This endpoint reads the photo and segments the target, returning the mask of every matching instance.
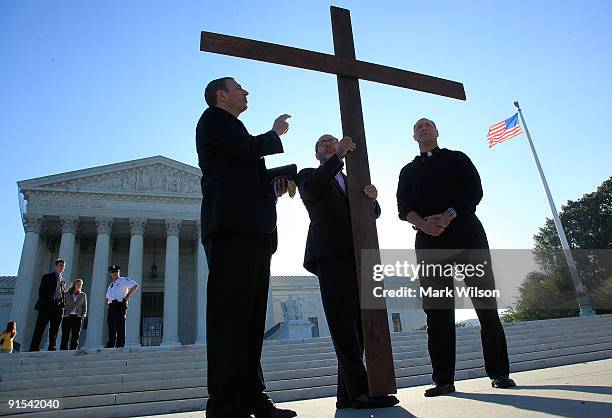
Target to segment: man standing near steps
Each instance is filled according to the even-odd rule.
[[[475,214],[476,208],[483,196],[479,174],[469,158],[461,152],[438,148],[438,131],[433,121],[423,118],[416,122],[413,128],[413,136],[419,147],[421,153],[403,168],[400,173],[397,194],[399,218],[412,224],[417,231],[415,246],[418,263],[433,267],[460,264],[483,268],[484,276],[465,278],[465,284],[484,290],[491,290],[495,288],[488,243],[484,228]],[[433,369],[433,387],[426,390],[425,397],[436,396],[455,391],[454,382],[455,360],[455,314],[454,297],[423,297],[423,307],[427,317],[428,348]],[[496,299],[491,298],[471,298],[481,325],[481,338],[486,370],[493,387],[504,388],[516,386],[509,376],[509,363],[505,335],[498,315]],[[421,288],[431,287],[437,290],[455,289],[453,277],[420,275]]]
[[[363,360],[364,351],[357,275],[355,265],[354,247],[347,189],[347,180],[342,172],[343,160],[347,154],[356,148],[350,137],[344,137],[339,141],[331,135],[322,135],[315,145],[315,156],[320,164],[318,168],[308,168],[301,170],[297,177],[297,181],[301,197],[310,217],[310,223],[306,245],[304,267],[318,277],[322,301],[338,361],[337,408],[380,408],[393,406],[399,402],[395,396],[369,397],[367,375]],[[378,190],[372,185],[365,185],[363,192],[372,201],[374,215],[377,219],[382,211],[376,200]]]
[[[42,276],[39,288],[39,297],[34,309],[38,311],[36,323],[30,346],[29,351],[39,351],[43,334],[48,323],[50,323],[49,332],[49,340],[48,351],[55,351],[58,331],[61,323],[65,305],[64,292],[65,294],[65,282],[62,275],[65,268],[65,262],[61,259],[57,259],[54,264],[54,271]]]
[[[208,107],[203,113],[196,127],[196,141],[199,163],[203,176],[201,182],[203,198],[201,216],[201,234],[209,269],[207,292],[207,320],[208,400],[206,413],[208,418],[246,418],[254,414],[256,418],[288,418],[296,416],[295,412],[277,408],[264,392],[265,386],[260,362],[265,326],[271,255],[276,251],[277,242],[276,225],[276,199],[287,191],[286,182],[279,181],[274,187],[266,168],[264,156],[284,152],[280,137],[287,132],[289,115],[281,115],[274,121],[271,131],[252,137],[238,118],[247,108],[247,92],[232,78],[226,77],[209,82],[205,90],[205,99]],[[235,330],[234,326],[239,323],[245,324],[243,330]],[[227,297],[231,295],[234,303],[228,305]]]

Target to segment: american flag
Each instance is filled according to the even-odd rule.
[[[497,144],[521,134],[523,132],[518,122],[518,112],[509,118],[493,125],[489,129],[487,140],[490,148]]]

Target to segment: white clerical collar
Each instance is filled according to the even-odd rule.
[[[439,151],[440,151],[440,149],[437,145],[435,148],[431,150],[426,152],[422,152],[420,153],[421,157],[426,157],[424,156],[430,157]]]

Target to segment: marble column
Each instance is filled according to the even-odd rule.
[[[180,345],[178,337],[178,327],[179,323],[178,319],[179,285],[179,238],[181,226],[181,221],[177,220],[165,220],[167,237],[166,242],[165,265],[164,300],[163,327],[163,331],[162,346],[171,346]]]
[[[144,235],[147,219],[130,219],[130,231],[131,235],[130,244],[128,268],[128,277],[137,282],[141,286],[132,297],[129,302],[126,328],[127,326],[126,347],[136,347],[141,345],[140,338],[141,306],[143,283],[143,268],[144,246]]]
[[[25,215],[23,219],[23,223],[25,231],[25,235],[13,298],[10,315],[11,320],[16,321],[18,332],[16,340],[20,342],[24,351],[29,347],[29,341],[24,341],[20,336],[27,336],[28,317],[29,313],[36,314],[30,303],[32,295],[37,263],[39,247],[39,241],[43,223],[43,216],[37,216]]]
[[[96,348],[104,346],[103,335],[104,324],[106,313],[105,307],[106,303],[105,297],[107,288],[110,253],[110,242],[113,218],[95,218],[97,229],[97,234],[91,287],[88,299],[88,324],[85,348]]]
[[[196,230],[194,235],[196,248],[196,286],[195,290],[196,306],[196,339],[195,344],[202,345],[206,344],[206,317],[207,295],[208,266],[204,247],[201,241],[201,229],[199,221],[196,226]]]
[[[74,265],[75,239],[79,220],[78,216],[61,216],[60,219],[61,230],[62,234],[59,251],[59,258],[65,260],[65,269],[63,275],[63,277],[66,282],[66,288],[68,288],[72,282],[77,278],[73,276],[73,272],[77,269]]]

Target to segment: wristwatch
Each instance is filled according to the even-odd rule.
[[[447,209],[446,212],[452,216],[452,218],[453,218],[457,217],[457,213],[455,209],[451,207]]]

